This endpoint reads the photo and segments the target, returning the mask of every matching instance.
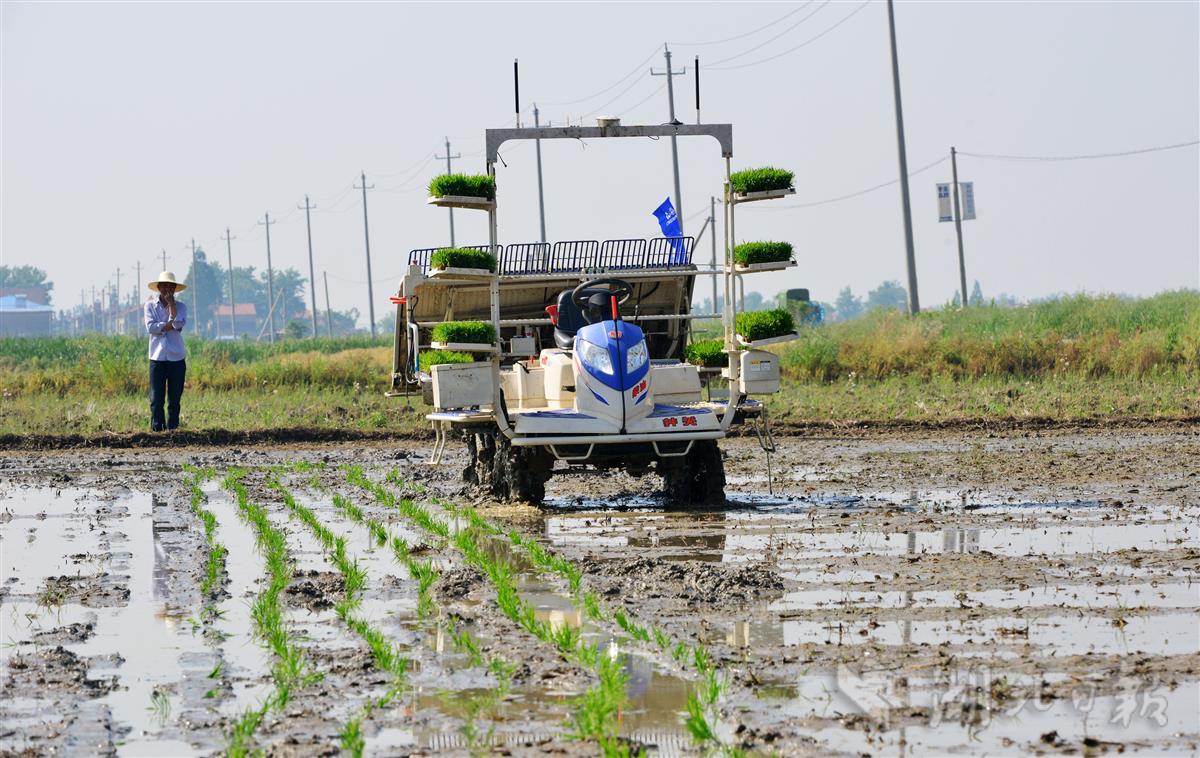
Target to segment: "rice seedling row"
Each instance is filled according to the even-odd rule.
[[[505,533],[501,527],[485,518],[469,505],[452,503],[440,498],[431,498],[432,502],[450,514],[463,519],[480,532],[498,537],[506,535],[511,544],[522,551],[535,567],[544,572],[556,574],[565,580],[571,592],[587,616],[594,621],[612,621],[632,639],[655,646],[671,657],[678,665],[692,668],[701,681],[688,698],[688,712],[685,723],[690,735],[698,744],[721,748],[727,754],[737,753],[735,748],[722,744],[713,725],[716,721],[718,702],[723,691],[722,678],[718,668],[702,645],[692,645],[675,639],[665,630],[654,625],[642,626],[623,609],[607,610],[595,594],[582,589],[582,570],[572,562],[549,551],[536,540],[524,535],[514,528]],[[387,481],[400,484],[398,473],[392,470]]]
[[[320,673],[312,670],[306,657],[297,645],[284,622],[279,596],[291,581],[293,570],[284,534],[271,524],[266,509],[251,501],[243,479],[247,472],[236,469],[229,472],[223,481],[223,486],[234,494],[239,514],[255,531],[257,543],[267,562],[268,584],[252,605],[252,616],[257,632],[275,656],[275,663],[271,673],[275,689],[259,707],[248,709],[234,725],[228,736],[227,755],[242,756],[250,754],[253,748],[253,735],[270,710],[282,711],[290,700],[292,688],[320,681]]]

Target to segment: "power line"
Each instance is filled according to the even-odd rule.
[[[822,200],[804,203],[783,205],[779,204],[771,204],[775,207],[759,207],[751,206],[746,210],[759,211],[778,211],[819,206],[838,202],[862,196],[899,183],[901,179],[897,178],[858,191]],[[946,155],[907,174],[910,178],[925,172],[950,159]]]
[[[795,29],[818,13],[823,9],[830,4],[831,0],[825,0],[814,10],[778,34],[753,47],[731,56],[714,62],[712,66],[718,66],[749,54],[761,49],[767,45],[784,36]]]
[[[657,45],[655,50],[628,73],[613,84],[603,89],[588,96],[578,99],[569,101],[549,102],[543,102],[542,105],[557,106],[567,106],[574,105],[588,101],[605,94],[623,83],[640,72],[643,67],[658,55]]]
[[[799,12],[812,3],[815,0],[809,0],[786,14],[762,26],[750,31],[737,35],[719,40],[703,42],[683,42],[685,43],[673,42],[669,43],[679,46],[702,47],[730,42],[750,36],[773,26]]]
[[[871,0],[867,0],[845,16],[825,30],[794,47],[772,56],[756,61],[732,66],[714,67],[708,67],[709,70],[729,71],[758,65],[772,61],[792,53],[818,40],[833,31],[863,10],[870,4]]]
[[[974,153],[962,151],[958,151],[959,155],[968,156],[985,160],[993,160],[1023,162],[1055,162],[1113,158],[1163,151],[1193,146],[1200,144],[1200,139],[1186,142],[1173,144],[1118,152],[1061,156],[1026,156]]]

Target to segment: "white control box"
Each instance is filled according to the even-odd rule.
[[[768,351],[751,349],[741,353],[740,362],[740,376],[738,384],[739,393],[747,394],[771,394],[779,391],[781,384],[781,376],[779,356]]]
[[[464,408],[479,406],[491,406],[494,401],[494,390],[492,378],[492,367],[490,362],[477,362],[473,363],[449,364],[434,365],[431,369],[434,407],[438,410]]]

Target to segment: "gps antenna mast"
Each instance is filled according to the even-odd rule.
[[[514,106],[516,121],[516,127],[521,129],[521,113],[519,101],[519,63],[518,59],[514,59],[513,69],[514,87]]]

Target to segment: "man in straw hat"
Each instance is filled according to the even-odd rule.
[[[186,285],[178,282],[172,272],[164,271],[154,280],[148,283],[149,290],[158,294],[146,302],[144,310],[145,323],[149,337],[151,431],[171,430],[178,427],[181,400],[186,372],[186,352],[182,332],[187,320],[186,304],[175,300],[175,294],[186,289]],[[168,412],[164,418],[164,398]]]

